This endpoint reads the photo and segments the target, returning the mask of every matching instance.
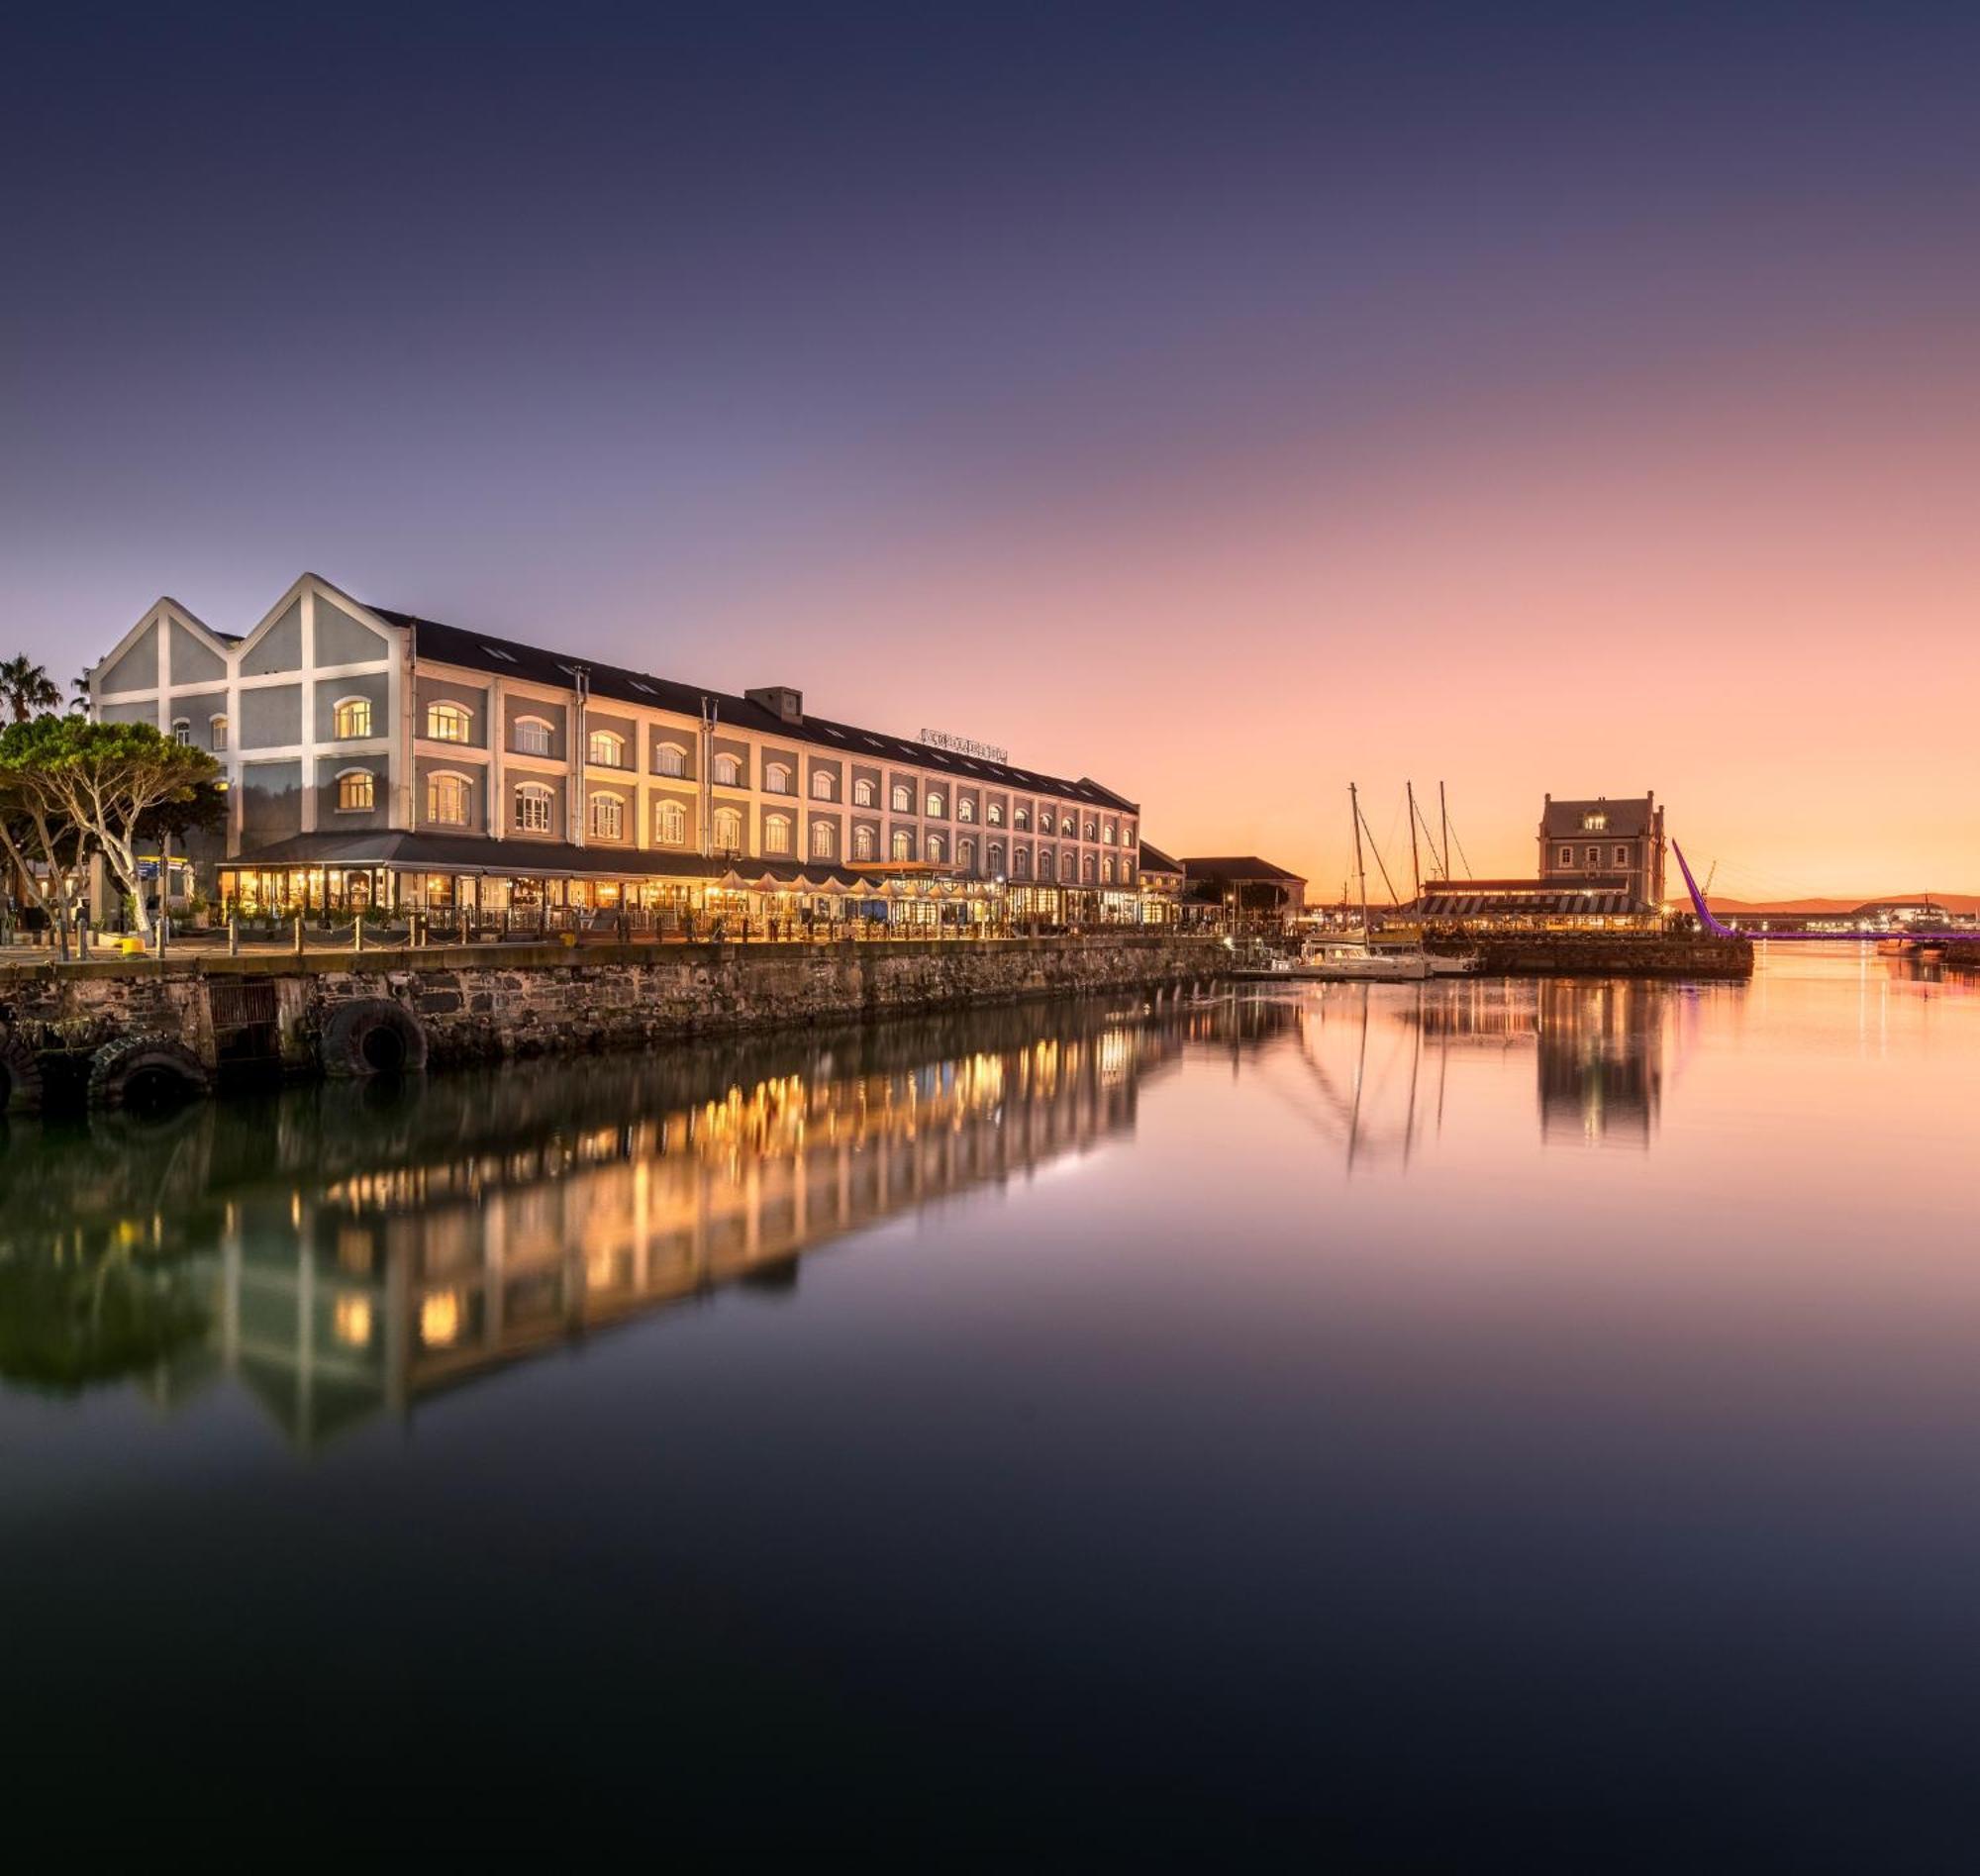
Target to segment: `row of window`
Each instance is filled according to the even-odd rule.
[[[1626,844],[1617,843],[1613,850],[1613,865],[1627,867],[1631,860],[1631,848]],[[1601,862],[1601,847],[1591,844],[1584,851],[1583,865],[1589,867],[1598,866]],[[1561,844],[1558,848],[1557,864],[1571,867],[1574,863],[1574,848],[1568,844]]]

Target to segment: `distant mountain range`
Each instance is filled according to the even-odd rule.
[[[1749,902],[1707,894],[1707,901],[1715,915],[1764,916],[1786,916],[1847,914],[1864,905],[1896,901],[1914,903],[1928,895],[1915,892],[1871,895],[1860,898],[1810,898],[1773,902]],[[1980,914],[1980,895],[1934,891],[1930,894],[1930,900],[1952,914]]]

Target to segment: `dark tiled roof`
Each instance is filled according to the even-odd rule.
[[[720,692],[450,626],[387,608],[370,605],[369,611],[394,625],[415,630],[417,656],[493,675],[506,675],[567,690],[583,668],[593,695],[629,705],[663,709],[698,718],[706,700],[714,705],[722,725],[819,747],[842,756],[875,762],[902,762],[948,772],[962,785],[979,784],[1052,795],[1137,814],[1139,806],[1087,777],[1074,781],[942,749],[922,742],[810,715],[795,724],[745,697]]]
[[[1626,890],[1563,890],[1550,886],[1536,887],[1529,882],[1519,891],[1505,891],[1503,882],[1471,881],[1455,883],[1448,888],[1427,888],[1413,910],[1424,919],[1555,916],[1568,917],[1642,915],[1654,911]]]
[[[1304,877],[1253,855],[1220,857],[1188,857],[1180,862],[1188,878],[1231,883],[1263,880],[1286,880],[1305,884]]]
[[[1139,863],[1143,873],[1152,871],[1179,874],[1184,871],[1183,863],[1142,839],[1139,845]]]
[[[1609,824],[1599,833],[1610,838],[1638,838],[1650,832],[1654,813],[1654,796],[1635,798],[1577,800],[1548,800],[1543,811],[1542,832],[1546,838],[1578,838],[1589,831],[1582,827],[1583,816],[1592,813],[1606,814]]]

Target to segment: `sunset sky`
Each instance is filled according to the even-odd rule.
[[[1738,897],[1980,888],[1980,793],[1970,775],[1980,695],[1980,14],[1944,7],[880,6],[239,9],[85,4],[13,38],[0,143],[0,655],[26,648],[65,682],[166,591],[221,630],[246,631],[305,567],[368,600],[726,687],[794,682],[817,711],[902,732],[940,726],[1138,798],[1148,838],[1176,853],[1261,851],[1336,893],[1347,862],[1346,783],[1357,780],[1392,864],[1408,865],[1402,784],[1445,781],[1473,871],[1531,872],[1541,794],[1657,793],[1689,854]]]

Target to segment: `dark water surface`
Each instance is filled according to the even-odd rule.
[[[1980,1234],[1974,1232],[1980,999],[1849,952],[1770,958],[1750,988],[1576,983],[1243,989],[1180,1009],[1085,1002],[774,1042],[239,1099],[151,1123],[12,1124],[0,1161],[0,1738],[15,1815],[58,1807],[77,1850],[137,1822],[162,1846],[230,1844],[272,1863],[305,1851],[602,1844],[628,1826],[660,1858],[911,1845],[932,1862],[1138,1863],[1270,1851],[1363,1866],[1966,1867],[1980,1804]]]

